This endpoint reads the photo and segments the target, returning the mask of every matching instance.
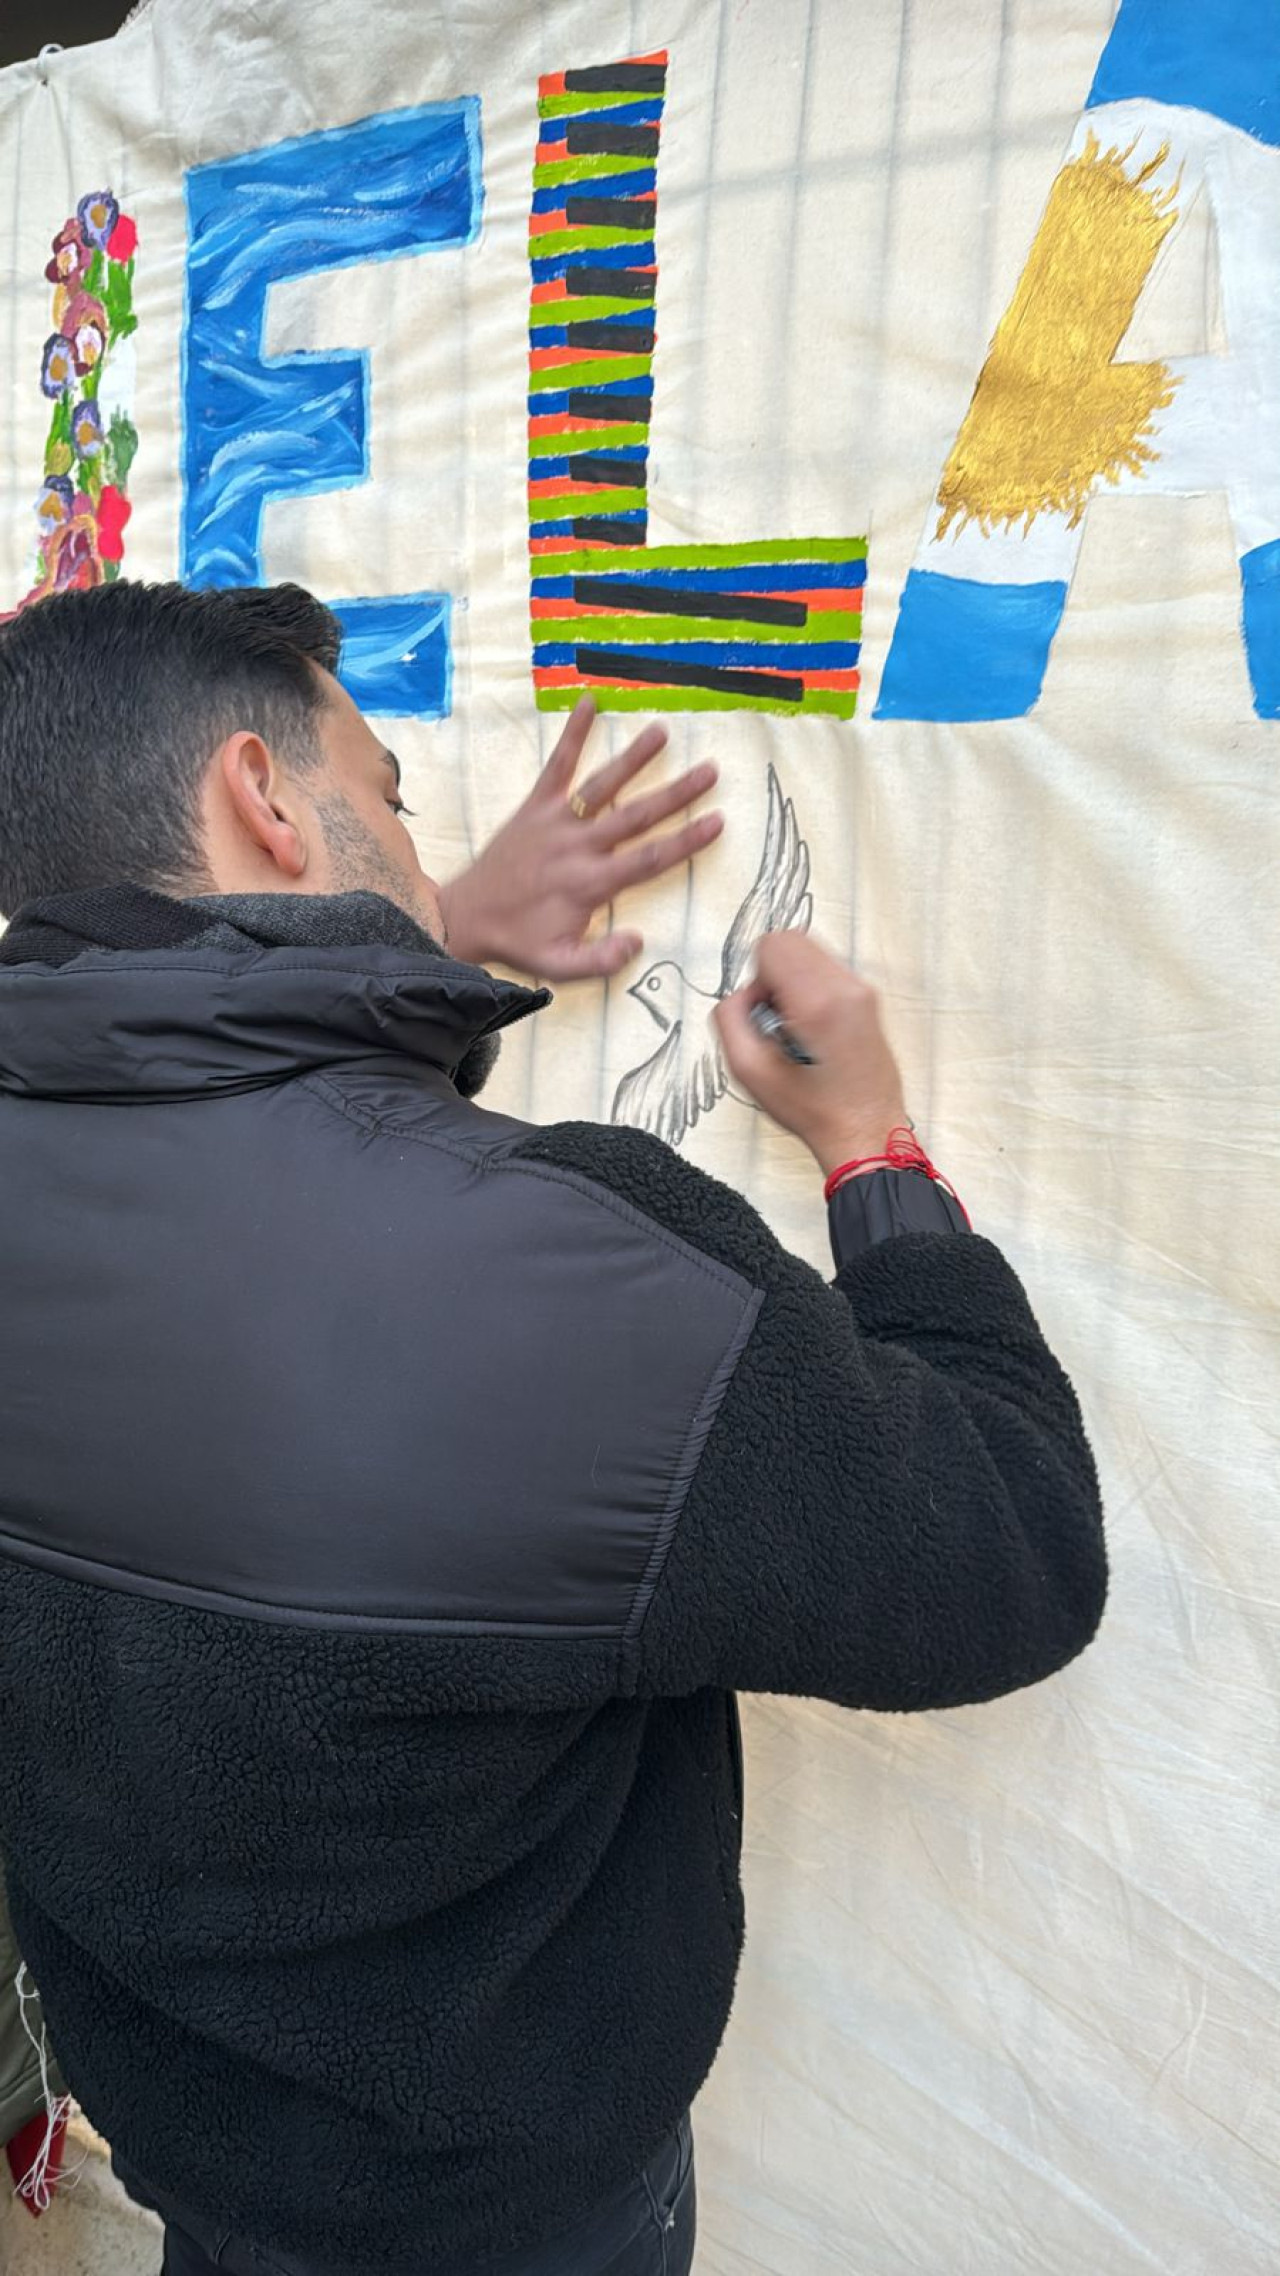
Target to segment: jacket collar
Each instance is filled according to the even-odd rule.
[[[6,937],[0,983],[0,1092],[121,1102],[166,1095],[190,1098],[257,1087],[357,1059],[398,1054],[440,1069],[452,1079],[475,1045],[549,1002],[549,993],[503,981],[449,957],[403,913],[377,896],[272,896],[266,901],[175,902],[124,887],[104,894],[57,897],[23,911]]]

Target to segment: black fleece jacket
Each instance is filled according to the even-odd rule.
[[[817,1695],[855,1708],[920,1709],[987,1699],[1052,1674],[1091,1639],[1107,1581],[1096,1480],[1075,1400],[1008,1265],[918,1176],[884,1186],[881,1225],[936,1223],[867,1245],[866,1194],[836,1202],[836,1287],[785,1252],[748,1204],[642,1134],[577,1124],[535,1130],[462,1099],[452,1079],[477,1042],[539,1000],[364,919],[362,945],[340,945],[350,908],[294,937],[237,913],[126,895],[14,927],[0,964],[0,1829],[16,1926],[69,2081],[132,2181],[328,2276],[412,2271],[546,2240],[635,2173],[698,2089],[725,2028],[742,1936],[737,1688]]]

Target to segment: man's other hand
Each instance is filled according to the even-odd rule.
[[[646,834],[691,807],[719,778],[716,765],[704,762],[673,782],[615,804],[623,790],[648,767],[667,742],[666,729],[656,723],[645,727],[618,756],[586,778],[574,793],[574,778],[596,716],[593,702],[585,696],[575,708],[534,790],[461,876],[440,890],[451,953],[466,962],[499,964],[558,983],[616,974],[641,951],[644,937],[634,929],[615,929],[591,939],[586,936],[597,912],[633,885],[649,882],[696,855],[721,834],[724,816],[714,811],[653,839]]]

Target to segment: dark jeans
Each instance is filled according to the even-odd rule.
[[[423,2263],[416,2276],[688,2276],[692,2263],[696,2226],[696,2192],[691,2125],[686,2116],[635,2182],[551,2243],[482,2263]],[[337,2276],[296,2259],[275,2257],[223,2231],[174,2211],[168,2211],[162,2276],[277,2276]]]

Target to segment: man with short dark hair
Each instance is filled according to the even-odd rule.
[[[463,880],[435,888],[399,819],[398,768],[336,682],[337,623],[297,589],[213,594],[121,585],[44,601],[0,632],[0,902],[15,913],[0,958],[0,1833],[17,1929],[70,2087],[108,2138],[127,2186],[166,2218],[166,2270],[344,2276],[683,2276],[693,2257],[694,2193],[688,2110],[725,2029],[742,1938],[738,1689],[790,1692],[883,1712],[983,1701],[1054,1673],[1091,1639],[1107,1578],[1095,1474],[1074,1398],[1009,1267],[968,1222],[912,1135],[873,992],[801,934],[766,939],[755,978],[720,1007],[719,1045],[735,1084],[810,1147],[828,1184],[835,1287],[786,1253],[747,1204],[643,1133],[568,1123],[538,1130],[475,1104],[501,1030],[547,1000],[484,970],[487,961],[564,977],[619,968],[637,936],[587,937],[599,903],[710,842],[715,816],[649,837],[706,789],[711,769],[616,804],[664,738],[652,728],[575,791],[591,711],[576,714],[531,798]],[[766,998],[809,1049],[796,1066],[752,1017]]]

